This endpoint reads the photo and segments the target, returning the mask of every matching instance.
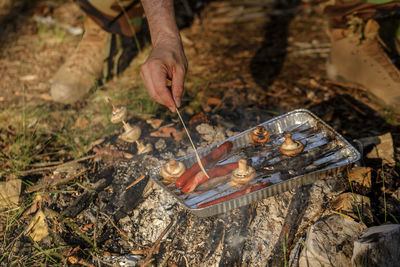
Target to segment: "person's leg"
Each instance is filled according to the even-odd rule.
[[[51,80],[51,96],[54,101],[66,104],[72,104],[83,98],[90,90],[94,85],[99,77],[100,77],[105,56],[105,47],[107,39],[107,32],[104,31],[91,19],[87,17],[84,25],[85,29],[85,32],[80,42],[72,55],[66,61],[56,73]]]
[[[66,104],[72,104],[83,98],[95,84],[101,75],[105,58],[105,51],[108,33],[107,32],[132,36],[138,31],[140,26],[135,25],[135,18],[141,19],[143,12],[139,1],[131,0],[127,1],[123,0],[79,0],[78,3],[87,16],[84,26],[85,30],[81,41],[73,53],[56,73],[51,80],[51,96],[54,101]]]

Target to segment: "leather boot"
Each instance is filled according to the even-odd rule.
[[[365,38],[361,39],[356,35],[343,35],[339,38],[340,34],[335,34],[331,35],[332,39],[331,44],[331,50],[329,59],[327,63],[327,74],[330,79],[334,80],[343,81],[360,85],[368,90],[368,91],[378,103],[383,104],[385,107],[394,112],[400,114],[400,71],[393,63],[382,47],[377,38],[377,34],[365,34]]]
[[[105,49],[108,33],[102,30],[94,21],[87,17],[84,25],[85,31],[81,40],[74,52],[60,68],[51,80],[51,96],[54,101],[66,104],[72,104],[84,98],[95,84],[101,75],[105,56]]]

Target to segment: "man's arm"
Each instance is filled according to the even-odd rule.
[[[176,24],[173,4],[173,0],[142,0],[142,4],[149,24],[153,49],[148,59],[141,67],[141,76],[152,99],[168,107],[171,111],[175,111],[175,104],[180,107],[181,97],[183,92],[184,80],[187,68],[187,61],[184,52],[178,28]],[[167,86],[167,79],[172,81],[172,87],[170,91]]]

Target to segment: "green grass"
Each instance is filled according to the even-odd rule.
[[[67,33],[66,32],[63,28],[56,24],[53,26],[48,25],[41,23],[37,23],[37,27],[39,36],[41,40],[46,40],[50,37],[54,38],[56,41],[56,42],[60,43],[64,41],[66,37]]]
[[[362,217],[362,215],[360,211],[357,199],[355,196],[354,191],[352,185],[352,183],[350,179],[349,170],[347,170],[347,175],[349,183],[350,189],[351,189],[351,193],[354,203],[355,204],[358,215],[360,222],[363,222]]]
[[[65,257],[60,253],[56,252],[65,248],[65,246],[62,246],[54,248],[46,249],[46,250],[42,248],[36,243],[32,240],[34,248],[38,251],[27,259],[24,263],[25,265],[50,264],[57,266],[59,266],[66,265],[67,261]],[[60,260],[64,264],[60,265]]]
[[[382,169],[381,173],[382,183],[383,196],[384,202],[384,221],[386,224],[387,220],[387,209],[386,196],[385,179],[385,175]]]

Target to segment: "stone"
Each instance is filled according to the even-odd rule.
[[[165,149],[166,148],[166,144],[165,140],[160,138],[155,144],[155,148],[159,151],[161,151]]]
[[[300,256],[299,263],[299,267],[324,266],[351,266],[351,257],[353,249],[353,243],[361,234],[365,227],[364,225],[340,215],[332,214],[318,221],[310,227]]]
[[[390,267],[399,266],[400,258],[400,224],[392,224],[390,225],[382,225],[368,228],[359,239],[354,242],[353,256],[351,261],[353,266],[366,266],[373,267],[383,266]]]
[[[221,141],[225,140],[226,137],[223,130],[221,128],[215,127],[211,125],[204,123],[197,125],[196,128],[197,132],[201,135],[202,138],[210,144],[215,143],[221,142]]]
[[[373,217],[371,209],[371,202],[369,198],[365,196],[349,192],[340,195],[332,201],[332,207],[333,209],[353,218],[361,221],[365,223],[369,224],[373,222]]]

